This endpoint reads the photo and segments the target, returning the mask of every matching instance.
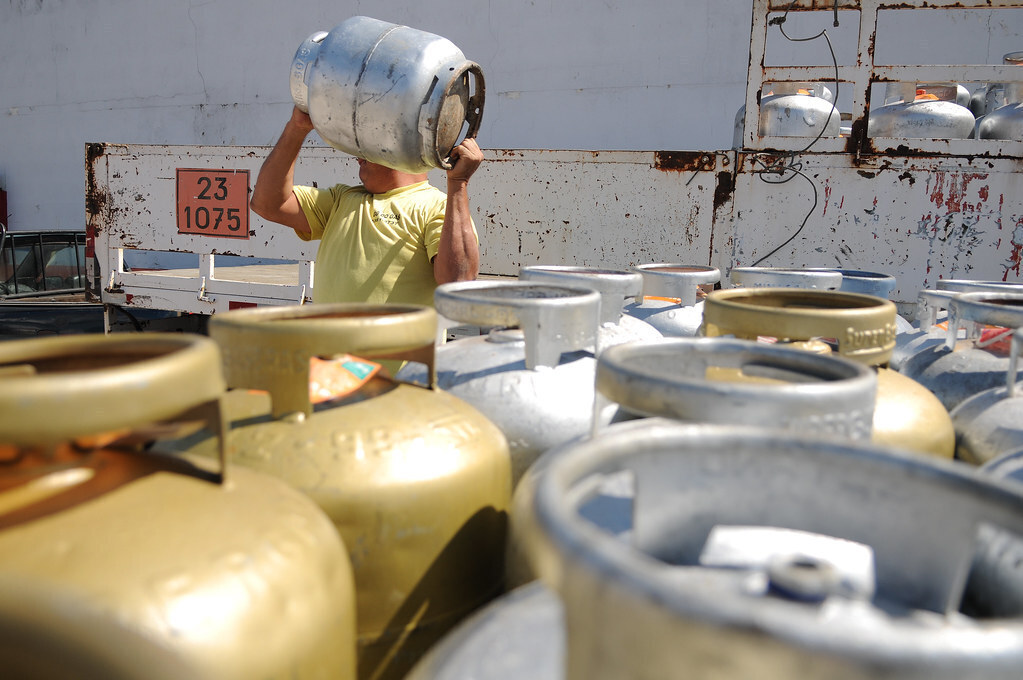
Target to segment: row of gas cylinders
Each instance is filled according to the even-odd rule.
[[[654,263],[631,271],[549,266],[524,267],[518,278],[438,286],[434,309],[392,305],[316,305],[238,310],[213,317],[208,338],[189,335],[68,336],[0,344],[0,658],[9,677],[196,678],[591,678],[765,675],[815,677],[1014,677],[1023,658],[1023,577],[1017,568],[1023,499],[1001,454],[981,469],[955,460],[950,400],[926,372],[981,352],[990,374],[1016,376],[1010,347],[977,331],[1022,327],[1023,296],[992,284],[959,282],[945,290],[922,292],[919,328],[901,319],[887,296],[893,277],[856,271],[734,269],[730,289],[719,290],[716,268]]]
[[[887,137],[921,139],[988,139],[1023,140],[1023,82],[985,84],[971,93],[964,85],[953,83],[891,83],[887,85],[884,104],[869,112],[868,137]],[[760,135],[810,137],[820,135],[832,137],[851,134],[851,129],[844,125],[830,88],[824,83],[781,82],[765,84],[766,93],[760,100],[759,129]],[[743,148],[745,106],[736,113],[732,147]],[[1023,51],[1004,55],[1003,63],[1017,65],[1023,62]]]

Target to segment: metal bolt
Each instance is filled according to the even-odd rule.
[[[799,555],[789,555],[776,560],[768,567],[769,591],[775,594],[789,599],[808,602],[821,602],[831,595],[838,594],[842,589],[841,577],[837,569],[829,563],[816,558]]]

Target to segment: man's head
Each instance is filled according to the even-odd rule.
[[[358,158],[359,176],[361,182],[368,192],[375,194],[382,194],[397,188],[421,182],[427,180],[427,174],[411,174],[382,165]]]

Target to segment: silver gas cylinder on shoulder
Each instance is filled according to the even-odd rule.
[[[708,287],[720,282],[720,270],[715,267],[677,263],[652,263],[639,265],[632,268],[642,276],[642,294],[637,300],[625,306],[624,313],[648,323],[666,337],[691,337],[697,335],[702,322],[703,296]]]
[[[327,32],[315,32],[301,44],[292,61],[290,80],[291,96],[297,108],[308,113],[317,132],[331,146],[361,158],[410,173],[423,173],[432,168],[452,168],[448,156],[467,124],[466,137],[474,137],[480,125],[486,90],[481,66],[466,59],[463,53],[447,39],[424,31],[363,16],[353,16]]]
[[[572,286],[592,289],[600,294],[600,324],[598,332],[598,353],[608,347],[637,340],[650,340],[663,337],[660,331],[646,321],[624,313],[626,301],[642,297],[643,277],[639,272],[580,266],[546,265],[531,265],[520,268],[519,277],[522,281]]]

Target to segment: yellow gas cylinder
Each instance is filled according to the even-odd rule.
[[[494,424],[467,403],[441,390],[393,381],[372,359],[406,359],[427,364],[432,379],[438,316],[431,307],[397,305],[331,304],[237,310],[212,317],[209,332],[221,347],[228,386],[229,452],[231,461],[275,475],[309,495],[332,518],[350,552],[356,581],[359,672],[361,678],[401,678],[432,643],[472,610],[502,591],[506,512],[511,499],[510,459],[506,440]],[[354,369],[351,393],[318,403],[310,377],[318,378],[320,361],[336,361]],[[210,452],[209,438],[182,442],[192,450]]]
[[[0,343],[0,675],[6,678],[191,678],[245,680],[253,678],[348,678],[355,673],[354,582],[346,551],[330,521],[308,498],[270,476],[201,459],[152,453],[153,441],[205,426],[218,434],[225,431],[220,400],[225,390],[217,345],[206,337],[182,334],[127,334],[118,336],[78,335]]]
[[[778,288],[734,288],[711,292],[705,301],[703,334],[709,336],[731,335],[747,339],[766,338],[772,341],[801,343],[817,351],[832,351],[877,368],[878,384],[872,439],[875,443],[947,458],[954,457],[955,435],[950,415],[934,394],[917,382],[886,367],[895,345],[896,325],[896,307],[891,301],[868,295],[844,292]]]

